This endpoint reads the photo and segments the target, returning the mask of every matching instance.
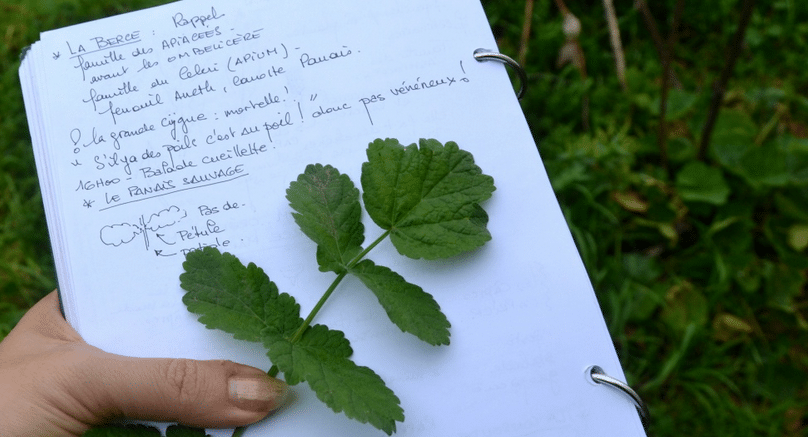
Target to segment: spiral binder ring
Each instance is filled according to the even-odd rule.
[[[497,61],[505,64],[513,68],[520,78],[520,88],[517,94],[517,98],[520,99],[524,96],[527,86],[527,75],[521,65],[511,58],[506,55],[486,49],[479,48],[474,51],[474,57],[478,62],[489,61]]]
[[[601,367],[596,365],[590,367],[587,372],[590,378],[597,384],[605,384],[618,390],[619,390],[628,396],[634,404],[640,416],[644,429],[647,431],[650,419],[650,415],[647,407],[638,394],[630,387],[621,381],[607,375]]]

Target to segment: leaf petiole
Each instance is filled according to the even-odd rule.
[[[316,315],[339,284],[349,272],[346,271],[339,274],[332,283],[323,295],[298,329],[289,340],[293,344],[299,340]],[[355,266],[374,248],[386,238],[390,235],[390,230],[387,230],[371,244],[347,264],[347,268],[349,269]]]
[[[355,267],[368,253],[386,238],[392,232],[389,230],[387,230],[371,244],[359,254],[352,260],[348,264],[348,269]]]
[[[347,270],[346,272],[340,273],[323,295],[298,329],[289,339],[290,343],[294,344],[298,341],[310,324],[316,315],[341,281],[347,274]]]

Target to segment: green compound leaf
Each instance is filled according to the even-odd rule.
[[[390,231],[391,241],[400,253],[412,258],[436,259],[450,257],[480,246],[492,238],[487,229],[488,216],[478,204],[490,197],[495,188],[491,177],[483,174],[480,168],[475,165],[471,154],[458,148],[455,142],[447,142],[445,146],[435,140],[420,140],[418,145],[403,146],[395,139],[378,140],[369,145],[367,152],[368,160],[363,166],[361,179],[366,210],[375,223],[383,229]]]
[[[441,312],[440,307],[430,294],[426,293],[418,286],[407,282],[399,275],[386,267],[375,265],[371,260],[364,260],[349,271],[356,276],[374,293],[392,321],[403,331],[411,333],[420,339],[432,345],[449,345],[449,327],[451,326],[445,315]]]
[[[355,275],[374,293],[392,321],[401,329],[433,345],[448,344],[450,324],[433,297],[389,269],[361,259],[387,235],[400,253],[413,258],[444,258],[479,247],[491,238],[487,229],[488,215],[478,204],[489,198],[494,190],[493,179],[483,174],[469,153],[461,150],[452,142],[443,145],[432,139],[404,147],[396,140],[375,140],[368,148],[368,162],[363,165],[362,176],[365,203],[372,220],[387,231],[364,252],[361,246],[365,239],[358,191],[349,178],[330,166],[310,165],[286,191],[295,220],[303,232],[317,244],[317,260],[321,271],[334,271],[338,276],[305,320],[300,317],[300,308],[292,296],[280,292],[263,271],[252,263],[245,267],[236,257],[209,247],[188,253],[180,280],[184,291],[183,302],[209,329],[220,329],[244,340],[262,342],[276,370],[281,370],[290,386],[306,380],[319,399],[334,411],[392,434],[405,417],[398,398],[375,372],[350,360],[353,350],[343,333],[320,325],[308,326],[324,303],[347,273]],[[196,434],[171,434],[169,437],[198,437]]]
[[[181,287],[188,292],[183,297],[183,302],[190,312],[201,315],[199,321],[211,329],[219,329],[232,334],[237,339],[259,342],[263,339],[261,332],[268,327],[278,332],[287,333],[296,330],[303,322],[299,315],[299,306],[292,297],[285,293],[279,293],[275,284],[271,282],[262,269],[251,263],[246,267],[234,256],[228,253],[220,253],[216,248],[207,247],[188,253],[183,264],[186,273],[180,275]]]
[[[268,355],[272,362],[283,372],[288,383],[293,384],[305,380],[319,399],[335,412],[343,412],[348,417],[363,423],[369,423],[390,435],[396,430],[396,421],[403,422],[404,416],[398,397],[387,387],[382,379],[369,368],[357,365],[347,357],[353,352],[342,332],[329,329],[322,325],[314,325],[305,331],[298,342],[293,343],[271,330],[265,331],[264,345],[269,349]]]
[[[292,182],[287,190],[287,199],[294,210],[293,217],[303,232],[317,244],[317,259],[321,271],[332,271],[340,274],[345,271],[349,262],[362,250],[361,245],[364,240],[364,227],[361,221],[361,207],[359,201],[359,192],[347,175],[342,175],[334,167],[317,164],[307,166],[304,173],[299,176],[297,180]]]

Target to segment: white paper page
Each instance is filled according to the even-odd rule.
[[[620,380],[624,377],[591,286],[562,216],[503,65],[473,60],[476,48],[496,48],[480,4],[471,0],[391,2],[365,1],[320,2],[306,1],[187,1],[45,33],[35,48],[36,84],[44,130],[38,167],[50,169],[43,196],[59,200],[46,204],[57,252],[59,280],[68,319],[89,343],[111,352],[134,356],[230,359],[266,369],[271,366],[260,345],[234,341],[228,334],[205,329],[182,305],[178,278],[186,250],[212,245],[262,267],[279,288],[295,296],[306,315],[335,277],[317,270],[315,247],[297,228],[284,195],[289,183],[311,163],[332,164],[358,184],[367,144],[375,138],[395,137],[407,144],[426,138],[458,142],[494,180],[498,190],[486,204],[493,240],[481,249],[453,259],[428,262],[403,258],[386,242],[370,253],[369,259],[389,267],[434,296],[452,323],[450,347],[430,347],[392,325],[371,293],[354,280],[345,280],[314,321],[345,332],[354,349],[353,360],[376,371],[399,396],[406,416],[397,436],[645,435],[631,402],[608,388],[588,382],[584,370],[596,364]],[[285,408],[251,429],[248,435],[299,436],[379,436],[382,432],[330,411],[301,383]],[[365,216],[366,244],[382,232]]]

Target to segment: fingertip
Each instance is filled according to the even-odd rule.
[[[250,376],[235,376],[230,378],[228,382],[228,394],[233,405],[243,410],[263,414],[262,417],[277,409],[283,404],[288,392],[288,387],[286,383],[265,374]]]
[[[111,361],[100,365],[107,377],[102,385],[106,394],[117,406],[124,417],[145,420],[174,421],[190,426],[206,428],[230,428],[247,425],[260,421],[283,404],[288,388],[284,382],[270,377],[263,371],[254,367],[223,360],[200,361],[188,359],[134,359],[122,357],[110,357]]]

